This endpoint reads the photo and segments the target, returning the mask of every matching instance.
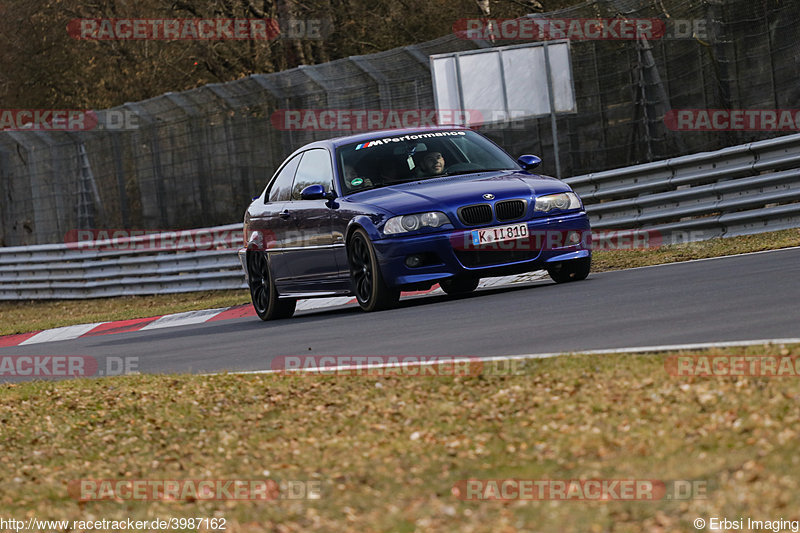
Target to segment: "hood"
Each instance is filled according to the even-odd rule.
[[[500,171],[429,179],[424,181],[417,181],[366,191],[348,196],[348,201],[356,203],[365,203],[390,212],[395,215],[406,214],[430,210],[439,210],[490,201],[483,198],[484,194],[494,194],[492,201],[515,198],[532,199],[539,195],[570,191],[570,187],[562,181],[547,176],[535,175],[517,171]]]

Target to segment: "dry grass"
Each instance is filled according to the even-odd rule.
[[[226,518],[228,532],[305,531],[692,531],[693,518],[800,519],[800,467],[796,449],[800,433],[800,382],[795,378],[676,378],[665,372],[664,354],[598,356],[576,355],[544,360],[528,360],[516,375],[482,375],[474,377],[364,377],[252,375],[190,376],[138,376],[0,385],[0,453],[4,482],[0,487],[0,516],[75,519],[143,519],[197,516]],[[263,479],[319,481],[320,498],[261,502],[202,501],[146,502],[116,500],[82,503],[68,496],[68,482],[81,479]],[[708,484],[707,497],[682,500],[586,502],[576,501],[462,501],[453,492],[454,485],[467,478],[697,480]],[[800,346],[765,346],[729,350],[723,353],[800,356]]]
[[[598,251],[593,253],[592,271],[607,271],[692,260],[800,246],[800,228],[788,230],[735,237],[664,246],[656,248],[640,250],[628,250]]]

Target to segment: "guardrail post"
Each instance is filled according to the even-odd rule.
[[[24,165],[30,169],[29,175],[29,190],[30,192],[28,196],[31,200],[33,219],[32,229],[35,242],[48,242],[50,235],[48,229],[48,216],[53,213],[42,203],[41,192],[43,188],[42,179],[40,175],[40,166],[35,149],[30,143],[27,132],[8,131],[4,133],[10,136],[18,145],[18,153],[22,159]]]
[[[146,187],[139,179],[139,186],[141,197],[142,213],[145,219],[145,224],[152,224],[151,227],[168,226],[169,222],[165,201],[166,197],[161,161],[160,146],[158,136],[158,129],[156,121],[144,108],[140,103],[126,103],[122,108],[130,108],[149,128],[150,140],[153,188]],[[149,206],[155,206],[155,213],[151,212],[151,217],[157,213],[159,220],[147,220]],[[148,189],[153,190],[155,194],[147,194]]]
[[[11,180],[9,164],[9,155],[6,150],[0,149],[0,198],[11,198],[11,194],[7,189]],[[9,236],[6,233],[6,228],[10,222],[10,213],[5,209],[0,210],[0,247],[5,246],[8,241]]]
[[[192,133],[200,138],[196,146],[206,147],[197,154],[198,167],[197,178],[197,185],[196,189],[199,194],[201,211],[213,217],[213,211],[209,197],[211,189],[211,179],[208,160],[210,145],[205,116],[194,109],[194,106],[188,102],[186,96],[170,92],[163,96],[177,106],[186,116],[192,126]]]

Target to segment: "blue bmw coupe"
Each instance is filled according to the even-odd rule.
[[[379,131],[310,143],[290,155],[270,180],[263,193],[252,201],[244,217],[245,247],[238,252],[258,317],[265,320],[292,316],[298,298],[354,295],[365,312],[390,308],[397,303],[401,290],[425,290],[437,282],[448,295],[473,292],[481,278],[546,269],[556,283],[585,279],[590,271],[591,241],[589,221],[580,199],[565,182],[533,172],[541,161],[537,156],[524,155],[515,160],[491,141],[470,129],[451,127],[425,129]]]

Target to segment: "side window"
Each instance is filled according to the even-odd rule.
[[[318,184],[322,185],[327,192],[333,189],[333,172],[329,152],[325,149],[313,149],[303,153],[303,157],[297,169],[292,190],[291,200],[301,200],[300,192],[309,185]]]
[[[288,201],[291,195],[291,189],[294,178],[295,172],[303,154],[299,154],[294,157],[284,166],[273,180],[267,195],[267,202]]]

